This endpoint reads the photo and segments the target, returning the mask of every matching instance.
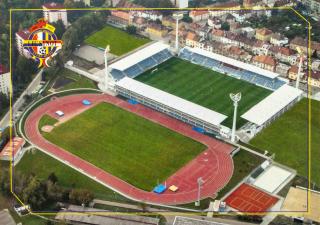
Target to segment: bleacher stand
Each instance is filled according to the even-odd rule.
[[[253,84],[264,87],[264,88],[272,90],[276,90],[286,83],[286,82],[277,78],[272,79],[259,74],[253,72],[240,69],[232,68],[216,60],[206,56],[190,51],[186,48],[184,48],[180,51],[179,56],[180,58],[205,67],[221,73],[226,74],[235,78],[244,80]]]

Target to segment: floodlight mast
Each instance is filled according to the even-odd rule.
[[[300,81],[301,75],[301,73],[303,61],[304,56],[303,52],[300,47],[297,47],[297,50],[299,54],[300,58],[299,64],[297,77],[296,82],[295,88],[296,87],[298,90],[299,88]]]
[[[176,32],[175,36],[176,34],[175,41],[175,49],[178,54],[179,46],[179,40],[178,36],[179,32],[179,19],[180,21],[183,17],[183,14],[179,13],[174,13],[173,16],[174,19],[176,19]]]
[[[240,92],[236,94],[230,93],[230,97],[233,102],[234,108],[233,122],[232,129],[231,138],[231,142],[235,142],[235,133],[236,127],[237,111],[238,103],[241,99],[241,92]]]
[[[195,201],[195,206],[200,206],[201,191],[201,186],[204,182],[202,178],[203,177],[199,177],[197,180],[198,186],[198,198],[196,202]]]
[[[110,47],[111,46],[107,45],[104,52],[105,68],[105,72],[104,83],[106,90],[108,86],[108,54],[110,51]]]

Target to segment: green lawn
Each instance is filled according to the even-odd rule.
[[[204,145],[155,123],[121,109],[113,105],[105,103],[101,103],[79,115],[69,121],[58,126],[52,132],[43,134],[45,138],[51,142],[64,148],[74,154],[86,160],[135,186],[148,191],[152,190],[158,183],[163,181],[192,159],[206,148]]]
[[[46,115],[44,115],[40,120],[38,126],[38,127],[41,132],[41,128],[46,125],[50,125],[52,126],[59,121],[55,119],[50,116]]]
[[[128,34],[128,33],[117,28],[115,28],[110,26],[106,26],[101,30],[95,33],[88,37],[85,41],[86,44],[92,45],[98,47],[104,48],[108,45],[110,45],[110,51],[111,53],[119,56],[129,52],[149,42],[151,40],[133,35]]]
[[[64,187],[69,188],[82,188],[90,190],[94,193],[96,199],[97,198],[112,201],[126,202],[130,201],[118,194],[89,178],[68,166],[67,166],[53,158],[38,150],[34,152],[29,152],[25,154],[21,160],[15,168],[15,171],[25,174],[34,174],[41,180],[47,179],[50,173],[54,172],[58,179],[58,184]]]
[[[242,92],[242,98],[239,104],[238,115],[241,115],[253,106],[271,93],[272,92],[268,90],[238,79],[233,78],[228,76],[178,58],[172,58],[167,61],[159,65],[157,71],[152,73],[152,69],[135,78],[140,81],[170,93],[218,112],[229,117],[222,123],[230,128],[232,126],[233,104],[229,97],[229,93],[233,93]],[[238,118],[238,127],[244,124],[245,120]]]
[[[308,124],[308,99],[303,99],[292,108],[274,122],[255,137],[250,143],[255,146],[267,150],[271,153],[275,153],[275,160],[286,165],[296,169],[299,174],[303,176],[307,176],[307,163],[308,155],[307,140],[308,138],[307,134]],[[320,113],[320,102],[316,101],[312,101],[312,108],[311,145],[312,153],[311,157],[312,165],[312,173],[311,180],[319,186],[320,184],[320,166],[319,162],[320,154],[320,121],[319,117]]]
[[[62,70],[59,75],[71,80],[73,80],[73,82],[69,83],[62,87],[57,90],[61,91],[70,89],[81,88],[97,88],[96,84],[91,80],[85,77],[70,70],[66,69],[62,69]]]

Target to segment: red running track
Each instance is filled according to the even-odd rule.
[[[103,184],[132,199],[149,203],[171,205],[182,204],[197,201],[197,180],[200,176],[204,181],[201,190],[201,198],[212,197],[222,188],[228,183],[233,173],[233,160],[229,153],[233,150],[232,146],[192,130],[191,126],[168,116],[146,107],[140,104],[132,105],[121,99],[105,94],[78,94],[54,99],[36,108],[27,118],[25,124],[25,133],[27,137],[33,144],[46,153],[55,157],[63,161],[68,165],[81,171],[90,177],[100,181]],[[207,149],[186,165],[180,169],[166,180],[168,188],[172,183],[180,188],[177,192],[172,192],[168,190],[161,194],[157,194],[139,189],[111,174],[57,146],[43,138],[38,129],[38,125],[39,121],[43,115],[47,114],[56,118],[63,122],[93,106],[101,102],[105,102],[110,103],[136,114],[200,142],[207,146]],[[87,99],[94,103],[90,106],[85,106],[81,103],[83,99]],[[65,114],[63,118],[58,118],[55,114],[56,110],[61,110]]]

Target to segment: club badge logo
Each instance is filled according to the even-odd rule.
[[[58,39],[54,32],[56,28],[43,19],[39,19],[37,23],[30,27],[29,30],[30,34],[27,40],[24,40],[23,44],[23,48],[27,49],[30,54],[34,60],[38,63],[38,67],[48,67],[47,60],[53,57],[58,51],[62,47],[63,41]]]

